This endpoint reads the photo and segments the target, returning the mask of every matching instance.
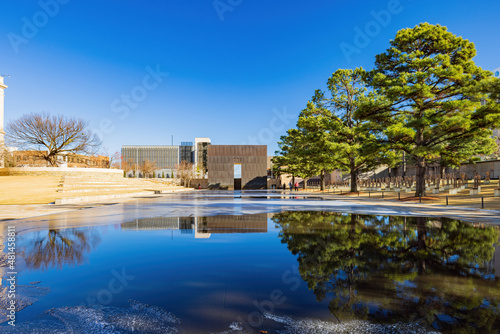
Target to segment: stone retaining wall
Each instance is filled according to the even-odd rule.
[[[468,175],[468,179],[472,179],[476,172],[480,175],[483,180],[486,176],[486,172],[490,171],[490,178],[493,179],[493,178],[498,179],[500,176],[500,160],[494,160],[492,161],[484,161],[478,162],[474,164],[466,164],[462,165],[459,169],[454,169],[449,167],[445,168],[445,173],[464,173]],[[388,169],[385,169],[371,176],[371,178],[384,178],[389,176]],[[409,165],[406,170],[405,176],[416,176],[416,167]],[[435,175],[439,173],[439,167],[427,167],[427,175]],[[398,171],[396,169],[392,169],[392,176],[399,175],[397,176],[402,176],[402,168],[400,167]],[[347,181],[347,175],[346,178]]]
[[[195,189],[198,189],[198,187],[200,184],[202,189],[207,189],[208,187],[208,179],[198,179],[196,178],[191,180],[191,187]]]
[[[79,168],[57,167],[12,167],[10,168],[0,168],[0,176],[67,176],[90,177],[88,178],[97,177],[101,177],[117,179],[123,179],[123,170],[117,169],[89,168]]]

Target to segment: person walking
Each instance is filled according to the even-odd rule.
[[[286,183],[283,183],[283,189],[286,190]]]
[[[292,192],[293,188],[293,185],[291,181],[289,183],[289,188]]]
[[[295,191],[299,191],[298,190],[299,185],[298,182],[295,182]]]

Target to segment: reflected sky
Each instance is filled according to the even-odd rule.
[[[498,250],[499,231],[497,227],[463,222],[450,219],[364,215],[311,211],[285,211],[277,214],[267,213],[240,215],[157,217],[126,219],[117,224],[76,228],[54,227],[32,232],[18,236],[20,263],[19,285],[29,285],[31,281],[50,288],[50,293],[18,314],[18,322],[32,321],[49,309],[67,307],[128,307],[132,299],[167,310],[183,321],[178,325],[179,333],[222,333],[235,321],[245,323],[249,330],[277,330],[284,326],[265,313],[295,318],[310,318],[337,324],[356,319],[378,324],[414,323],[426,329],[447,332],[496,333],[500,325],[500,258]]]

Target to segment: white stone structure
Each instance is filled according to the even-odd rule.
[[[7,87],[4,83],[4,77],[0,76],[0,152],[4,152],[5,148],[4,143],[4,134],[5,136],[4,127],[4,91]],[[0,162],[0,167],[4,167],[4,162],[3,158],[0,158]],[[3,155],[4,154],[0,154],[0,157]]]

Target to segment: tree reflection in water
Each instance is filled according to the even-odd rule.
[[[320,212],[284,212],[274,216],[273,220],[281,229],[280,236],[282,243],[286,243],[293,254],[298,256],[300,274],[319,301],[328,298],[330,311],[340,319],[354,318],[359,319],[373,318],[385,322],[409,321],[456,333],[482,333],[497,332],[500,327],[500,281],[495,276],[491,263],[499,233],[496,227],[476,227],[472,224],[450,219],[435,219],[354,215]]]
[[[21,249],[28,268],[35,269],[62,268],[63,265],[80,265],[85,261],[86,255],[92,251],[101,241],[101,236],[97,229],[89,228],[71,228],[67,229],[49,228],[48,230],[36,233],[28,238],[20,240],[19,249]]]

